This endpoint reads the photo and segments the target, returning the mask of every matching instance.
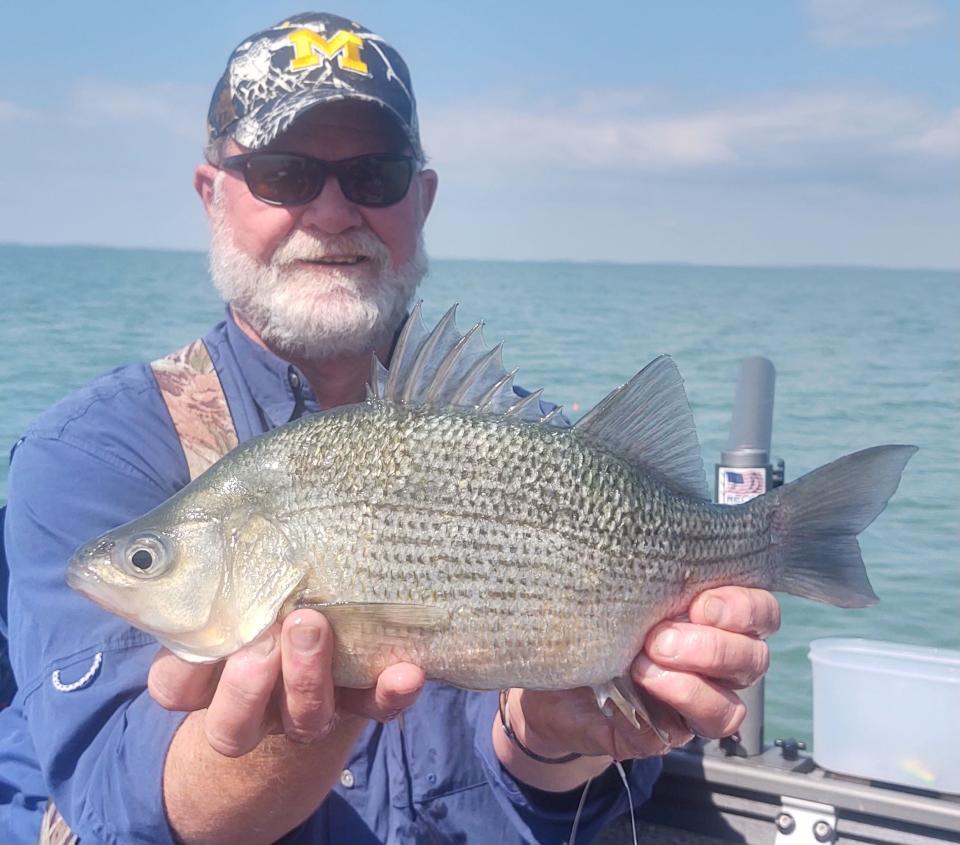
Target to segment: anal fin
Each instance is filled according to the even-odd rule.
[[[604,684],[592,685],[597,699],[598,706],[605,716],[611,719],[615,712],[610,705],[614,705],[625,717],[631,725],[639,730],[650,729],[660,741],[669,747],[671,743],[670,735],[658,727],[642,699],[642,693],[636,687],[630,678],[625,676],[612,679]]]

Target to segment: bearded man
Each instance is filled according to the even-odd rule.
[[[198,468],[188,432],[216,422],[218,396],[233,438],[241,442],[300,416],[363,400],[371,353],[386,362],[426,266],[422,232],[437,189],[437,174],[425,167],[409,73],[393,47],[356,23],[327,14],[304,14],[250,37],[234,51],[215,92],[208,120],[210,143],[193,181],[212,223],[211,272],[228,306],[226,318],[195,345],[216,375],[206,406],[183,408],[154,376],[164,369],[137,364],[107,374],[50,409],[20,439],[12,462],[5,546],[11,569],[11,655],[19,686],[13,705],[0,715],[1,840],[35,843],[45,808],[44,841],[221,843],[458,841],[463,842],[565,842],[579,803],[583,802],[578,841],[585,842],[627,804],[611,760],[626,760],[634,801],[647,798],[666,745],[654,734],[600,714],[588,689],[549,693],[514,689],[505,692],[512,731],[504,730],[496,693],[469,692],[426,680],[419,667],[401,663],[384,670],[371,690],[334,690],[331,669],[335,636],[322,614],[299,609],[220,665],[190,665],[158,647],[154,640],[70,591],[63,582],[65,564],[78,545],[153,508],[185,485]],[[763,636],[778,627],[778,604],[764,591],[718,588],[695,599],[687,620],[658,625],[631,669],[643,691],[668,705],[659,727],[676,747],[696,732],[716,737],[736,730],[744,708],[731,690],[754,681],[767,665]],[[404,712],[404,731],[393,718]]]

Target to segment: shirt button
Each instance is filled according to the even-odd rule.
[[[291,368],[288,375],[289,385],[295,390],[299,389],[301,382],[299,375],[296,371]]]
[[[342,786],[349,789],[354,787],[355,780],[353,774],[349,769],[344,769],[340,775],[340,782]]]

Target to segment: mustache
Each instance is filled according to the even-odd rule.
[[[346,234],[323,237],[297,229],[278,246],[269,262],[272,266],[281,266],[301,261],[316,261],[333,256],[362,255],[384,267],[389,263],[389,251],[381,239],[370,230],[362,230]]]

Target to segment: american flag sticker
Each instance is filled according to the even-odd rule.
[[[765,493],[767,488],[767,468],[731,468],[718,466],[717,500],[720,504],[731,505],[743,503]]]

